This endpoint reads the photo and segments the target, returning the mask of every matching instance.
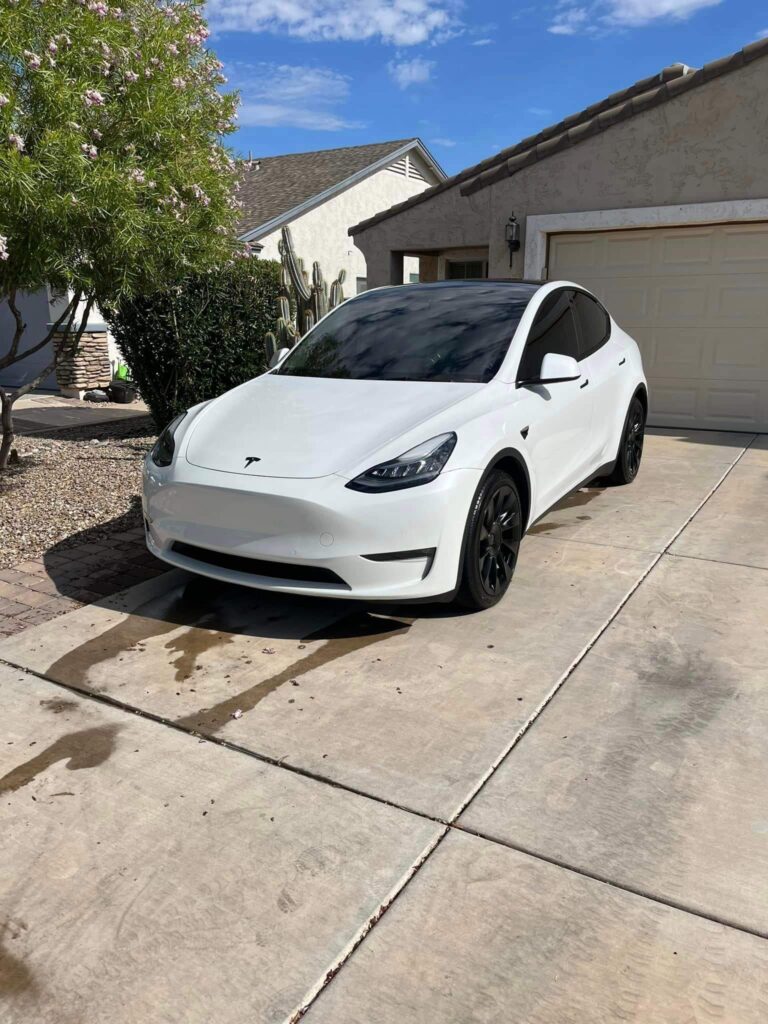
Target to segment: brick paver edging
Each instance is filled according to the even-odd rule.
[[[90,541],[57,550],[38,559],[30,560],[0,571],[0,638],[13,635],[31,626],[46,622],[64,613],[99,600],[166,571],[166,567],[147,551],[142,527],[138,527],[106,537],[97,542]]]

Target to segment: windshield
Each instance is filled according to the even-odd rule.
[[[538,286],[520,283],[449,282],[426,285],[417,284],[369,291],[341,305],[310,331],[277,369],[278,374],[312,377],[410,381],[487,382],[498,372],[518,323]]]

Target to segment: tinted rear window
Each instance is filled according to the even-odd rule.
[[[310,332],[275,372],[285,375],[363,379],[474,382],[487,382],[498,372],[516,328],[537,286],[524,284],[484,284],[448,283],[436,285],[411,285],[368,292],[340,306]]]
[[[581,346],[580,358],[584,358],[601,347],[608,338],[610,333],[610,320],[606,311],[595,299],[581,292],[575,292],[575,309],[579,320],[581,333]]]

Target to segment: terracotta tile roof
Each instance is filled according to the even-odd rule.
[[[523,168],[584,140],[620,122],[661,104],[705,83],[739,68],[759,57],[768,55],[768,38],[756,42],[733,54],[709,63],[698,69],[684,68],[682,73],[657,80],[650,88],[628,95],[617,94],[600,104],[599,109],[589,108],[580,114],[559,123],[546,139],[531,139],[525,146],[521,144],[501,163],[484,171],[472,180],[465,183],[460,190],[462,195],[470,195],[496,182],[513,175]],[[662,76],[673,69],[663,69]]]
[[[681,63],[672,64],[653,76],[648,77],[531,136],[411,198],[352,227],[349,234],[354,234],[458,185],[462,195],[470,195],[517,172],[524,167],[571,146],[618,123],[713,79],[741,67],[755,59],[768,55],[768,38],[753,43],[733,54],[707,64],[700,69],[692,69]]]
[[[243,235],[276,218],[349,178],[389,155],[418,140],[403,139],[365,145],[254,159],[250,169],[244,168],[239,197],[244,205],[238,228],[238,234]]]

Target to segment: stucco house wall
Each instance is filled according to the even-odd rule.
[[[458,185],[358,232],[353,237],[368,261],[370,287],[396,281],[397,263],[391,253],[422,251],[437,254],[454,247],[488,245],[490,277],[524,277],[525,227],[529,215],[683,204],[768,197],[768,59],[760,59],[615,125],[468,196],[462,196]],[[521,225],[523,243],[510,268],[503,227],[513,211]]]
[[[429,186],[429,182],[413,177],[407,177],[385,167],[290,222],[290,228],[297,254],[304,259],[306,269],[310,272],[312,262],[317,259],[329,283],[342,268],[348,274],[344,288],[347,296],[355,293],[356,280],[368,276],[365,255],[354,243],[348,233],[350,226],[421,192]],[[262,247],[260,258],[279,260],[278,243],[282,234],[279,229],[257,240]],[[410,259],[406,267],[406,274],[419,272],[418,259]]]
[[[21,343],[22,350],[30,348],[47,333],[47,325],[50,321],[50,306],[47,288],[31,293],[21,293],[17,299],[17,305],[27,327]],[[51,358],[51,349],[48,347],[18,363],[10,366],[3,371],[0,381],[5,387],[18,387],[44,369]],[[9,349],[15,329],[15,322],[5,302],[0,307],[0,355],[6,353]],[[44,386],[55,386],[52,377]]]

